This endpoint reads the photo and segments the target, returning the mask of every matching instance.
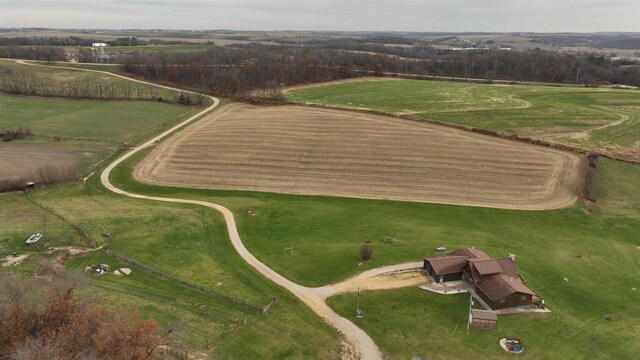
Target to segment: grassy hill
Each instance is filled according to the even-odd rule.
[[[199,107],[139,100],[135,89],[140,89],[141,94],[151,95],[150,88],[154,88],[154,94],[171,99],[178,96],[179,92],[148,85],[142,85],[106,74],[21,64],[10,61],[0,61],[0,73],[10,74],[6,81],[12,76],[21,77],[52,89],[77,84],[93,84],[114,85],[132,89],[132,98],[125,100],[84,100],[53,97],[0,95],[0,133],[22,126],[32,129],[34,135],[26,138],[0,144],[0,156],[3,167],[0,171],[0,180],[26,178],[38,181],[38,170],[48,166],[75,168],[79,175],[85,175],[110,154],[124,144],[154,130],[170,125],[194,112]]]
[[[364,293],[360,301],[366,318],[354,320],[355,297],[349,294],[331,299],[329,305],[364,328],[391,358],[404,359],[414,354],[430,358],[503,358],[497,343],[502,336],[521,337],[527,349],[523,357],[533,359],[577,358],[632,359],[640,352],[637,318],[640,283],[640,166],[606,159],[598,160],[596,201],[591,213],[583,210],[584,204],[556,211],[517,211],[431,204],[246,192],[200,190],[150,186],[134,182],[130,169],[145,155],[143,151],[112,172],[112,182],[118,187],[139,193],[206,200],[222,204],[234,212],[243,241],[256,257],[289,279],[310,286],[320,286],[378,266],[416,260],[434,253],[437,246],[475,246],[494,256],[516,253],[520,271],[531,287],[543,296],[553,312],[545,315],[518,315],[499,318],[499,331],[464,334],[467,296],[439,296],[416,289]],[[205,294],[134,268],[130,277],[102,276],[91,281],[105,298],[106,307],[138,309],[143,316],[155,316],[166,329],[178,323],[180,330],[168,340],[172,346],[214,358],[337,359],[340,336],[286,292],[262,278],[236,255],[226,236],[220,214],[193,206],[168,204],[124,198],[104,190],[95,175],[87,181],[46,187],[33,191],[33,197],[84,227],[97,243],[106,243],[110,250],[160,270],[173,277],[261,305],[276,296],[280,303],[266,316],[228,299]],[[635,124],[636,93],[620,92],[620,99],[606,95],[597,106],[582,98],[581,90],[599,97],[601,89],[568,90],[569,104],[559,104],[551,93],[541,99],[505,92],[512,87],[497,87],[492,97],[472,88],[468,106],[492,113],[505,131],[517,131],[533,120],[511,124],[501,111],[539,109],[530,119],[550,117],[536,126],[547,132],[553,126],[568,127],[570,132],[590,130],[589,141],[610,130]],[[27,201],[22,194],[0,195],[0,257],[15,251],[31,254],[29,261],[12,269],[28,274],[38,266],[36,260],[54,257],[45,250],[50,246],[83,245],[83,238],[69,225]],[[135,139],[147,130],[144,119],[129,124],[113,120],[116,115],[82,128],[82,116],[76,117],[78,133],[95,134],[93,127],[115,124],[103,141]],[[102,261],[116,267],[125,265],[101,252],[71,260],[66,266],[81,269]],[[455,110],[462,106],[447,103],[453,94],[438,99],[440,114],[461,122],[467,112]],[[366,240],[374,247],[373,260],[360,265],[358,250]],[[23,241],[33,232],[45,232],[44,242],[27,249]],[[480,85],[446,83],[438,92],[453,92]],[[63,117],[50,117],[49,132],[73,117],[73,111]],[[599,131],[593,128],[611,123],[626,113],[630,120]],[[416,115],[427,119],[430,107],[422,107],[416,97]],[[380,97],[394,112],[411,110]],[[283,247],[294,245],[295,254],[284,256]],[[398,239],[395,243],[383,243],[385,235]],[[598,124],[584,122],[597,116]],[[257,216],[247,216],[248,209],[254,210]],[[156,134],[162,126],[148,130]],[[430,83],[415,82],[420,87]]]
[[[639,157],[640,135],[640,91],[603,88],[555,87],[549,86],[476,84],[457,82],[408,80],[387,80],[344,83],[290,91],[286,96],[293,101],[349,108],[369,109],[402,115],[408,115],[420,120],[431,120],[449,124],[492,130],[543,139],[577,146],[587,149],[598,149],[620,153],[629,158]]]
[[[140,159],[142,154],[112,174],[114,184],[136,192],[166,196],[205,199],[225,205],[234,211],[241,234],[249,250],[261,260],[288,278],[305,285],[318,286],[337,281],[370,268],[407,261],[414,261],[435,253],[436,246],[447,246],[450,250],[463,246],[475,246],[498,258],[513,252],[517,255],[519,270],[530,286],[542,295],[553,312],[547,315],[524,315],[501,317],[498,333],[478,333],[466,338],[461,328],[450,337],[456,325],[465,326],[467,296],[438,297],[421,290],[411,289],[364,294],[367,315],[363,321],[354,319],[355,296],[347,295],[330,300],[330,304],[340,313],[362,325],[392,358],[402,359],[413,354],[442,358],[493,358],[504,355],[496,347],[500,336],[519,336],[528,344],[527,358],[553,359],[558,357],[590,358],[595,352],[599,358],[628,359],[640,350],[634,319],[640,308],[637,304],[640,272],[637,265],[640,254],[640,166],[604,159],[598,162],[598,181],[597,202],[591,215],[582,210],[583,204],[557,211],[516,211],[444,205],[244,192],[212,191],[147,186],[133,182],[130,176],[131,166]],[[359,266],[358,249],[368,239],[374,247],[373,260]],[[295,256],[284,255],[283,248],[294,245]],[[397,243],[383,243],[384,236],[396,237]],[[257,216],[246,216],[246,209],[253,209]],[[603,320],[609,314],[614,320]]]

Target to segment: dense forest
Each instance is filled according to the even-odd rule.
[[[125,72],[153,80],[167,81],[224,95],[233,96],[254,89],[267,89],[275,86],[317,82],[358,76],[363,73],[371,73],[375,75],[392,74],[405,74],[428,75],[468,78],[514,80],[588,85],[619,84],[640,86],[640,65],[635,61],[613,60],[605,56],[564,54],[556,52],[535,50],[527,51],[482,50],[460,51],[427,50],[424,55],[414,57],[368,51],[291,46],[268,46],[253,44],[241,47],[214,47],[206,51],[185,53],[139,53],[120,57]],[[406,50],[420,52],[420,47]]]

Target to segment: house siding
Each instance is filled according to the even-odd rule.
[[[435,273],[435,272],[431,266],[430,262],[428,260],[424,260],[424,263],[423,267],[426,273],[429,274],[437,283],[439,280],[439,275]],[[461,280],[462,278],[462,272],[458,272],[458,273],[447,274],[443,274],[443,282]]]
[[[532,304],[532,295],[521,293],[515,293],[503,298],[504,302],[502,302],[499,300],[494,302],[485,294],[478,288],[476,288],[476,293],[490,308],[494,310],[515,307],[530,305]]]

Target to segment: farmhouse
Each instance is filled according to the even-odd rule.
[[[466,279],[473,284],[475,296],[493,310],[532,305],[536,293],[526,286],[518,274],[514,255],[501,259],[493,259],[483,252],[472,248],[462,248],[443,256],[432,256],[424,259],[424,270],[439,283]]]
[[[469,259],[491,259],[488,255],[479,250],[471,248],[462,248],[443,256],[435,256],[424,258],[424,270],[439,283],[450,281],[461,280],[463,277],[463,270],[468,265]]]

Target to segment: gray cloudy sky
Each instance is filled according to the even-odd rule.
[[[631,31],[640,32],[640,0],[387,0],[300,0],[296,1],[274,0],[186,0],[182,1],[162,0],[0,0],[0,27],[115,28],[210,29],[277,30],[369,30],[392,31],[472,31],[501,32],[524,31],[551,32]]]

